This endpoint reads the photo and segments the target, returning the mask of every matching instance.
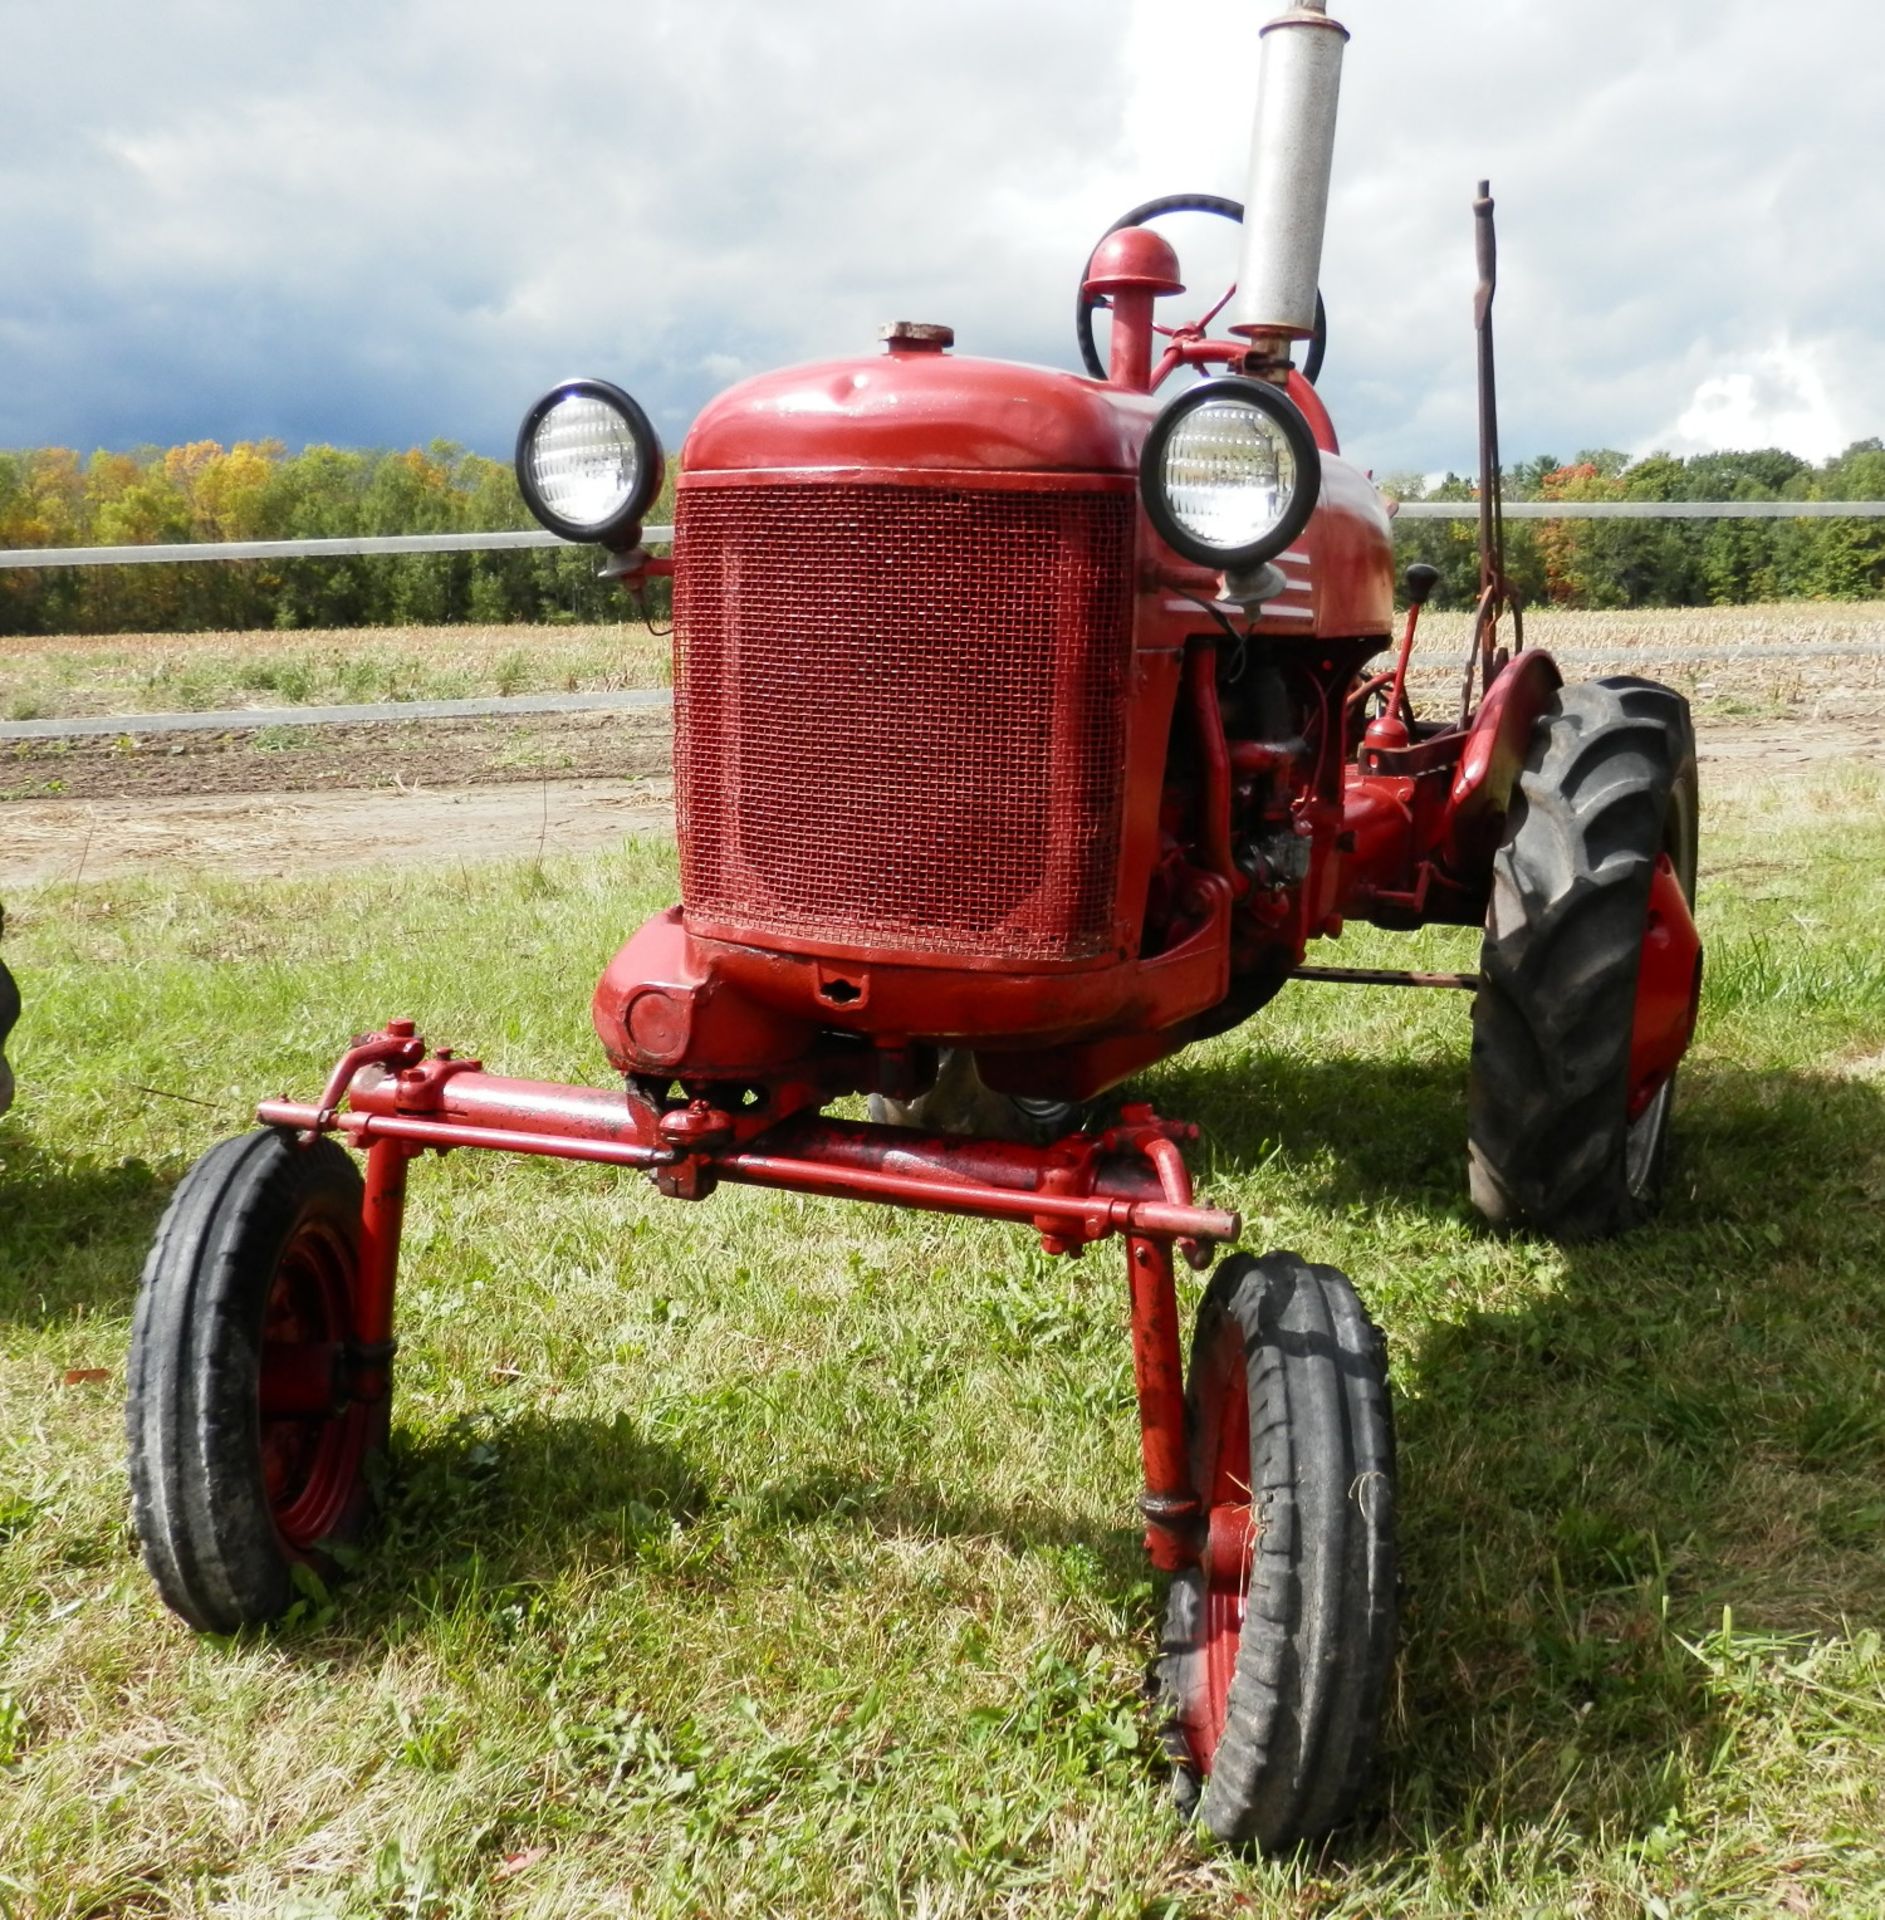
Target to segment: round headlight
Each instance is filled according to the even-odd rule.
[[[1320,455],[1307,420],[1280,389],[1240,376],[1208,380],[1180,395],[1157,420],[1146,440],[1140,466],[1141,496],[1160,537],[1186,558],[1222,571],[1241,571],[1261,564],[1288,547],[1305,526],[1320,493]]]
[[[527,506],[546,528],[566,539],[610,545],[634,543],[642,517],[660,492],[665,462],[660,442],[644,412],[629,395],[606,381],[584,379],[564,382],[542,397],[525,416],[516,450],[516,476]]]

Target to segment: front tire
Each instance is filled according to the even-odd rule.
[[[132,1339],[126,1416],[133,1517],[146,1565],[168,1606],[199,1630],[225,1632],[279,1617],[294,1602],[298,1564],[326,1577],[337,1569],[332,1551],[358,1541],[374,1507],[370,1463],[387,1443],[390,1401],[385,1391],[365,1401],[349,1393],[349,1356],[364,1182],[352,1157],[326,1137],[304,1147],[272,1129],[225,1141],[202,1157],[183,1180],[164,1215],[141,1279]]]
[[[1473,1201],[1495,1225],[1532,1227],[1566,1240],[1617,1233],[1649,1214],[1661,1198],[1674,1089],[1673,1073],[1654,1086],[1632,1087],[1632,1046],[1646,943],[1657,931],[1652,901],[1661,863],[1691,907],[1695,894],[1699,808],[1694,738],[1687,703],[1676,691],[1646,680],[1620,677],[1564,687],[1540,720],[1513,797],[1504,843],[1496,856],[1473,1028],[1468,1098],[1469,1174]]]
[[[1199,1307],[1186,1397],[1193,1482],[1207,1511],[1203,1562],[1173,1580],[1155,1679],[1167,1710],[1179,1796],[1217,1840],[1274,1853],[1321,1837],[1350,1817],[1365,1786],[1379,1730],[1396,1637],[1395,1456],[1384,1341],[1339,1270],[1277,1252],[1260,1259],[1236,1254],[1220,1264]]]

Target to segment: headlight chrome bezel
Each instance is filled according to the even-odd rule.
[[[1169,546],[1189,560],[1225,573],[1245,573],[1285,551],[1301,533],[1319,501],[1322,455],[1306,417],[1280,388],[1236,374],[1205,380],[1180,395],[1161,413],[1144,442],[1140,462],[1140,495],[1154,528]],[[1212,546],[1177,518],[1163,482],[1167,446],[1179,428],[1203,407],[1215,404],[1241,405],[1261,414],[1286,444],[1294,464],[1296,485],[1280,518],[1257,539],[1234,547]]]
[[[544,527],[565,540],[617,549],[631,547],[638,541],[644,516],[659,496],[665,475],[665,454],[659,438],[643,409],[629,394],[609,381],[593,378],[563,380],[543,395],[527,412],[520,427],[514,461],[516,479],[526,505]],[[637,470],[634,484],[622,503],[600,520],[582,524],[555,510],[546,501],[533,466],[537,430],[556,406],[572,398],[584,398],[600,403],[618,416],[637,452]]]

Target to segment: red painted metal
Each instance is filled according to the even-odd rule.
[[[331,1072],[318,1103],[318,1112],[323,1115],[331,1114],[358,1073],[369,1065],[384,1063],[400,1066],[413,1065],[424,1053],[423,1043],[416,1039],[416,1025],[410,1018],[397,1018],[387,1022],[384,1031],[357,1040],[340,1058]]]
[[[1396,659],[1391,690],[1384,718],[1401,728],[1403,737],[1397,744],[1406,744],[1406,727],[1411,718],[1405,692],[1406,677],[1414,646],[1422,605],[1417,601],[1408,606],[1402,642]],[[1377,748],[1385,742],[1376,742]]]
[[[1323,459],[1320,501],[1300,544],[1307,555],[1312,598],[1312,635],[1317,642],[1371,637],[1385,646],[1393,627],[1393,559],[1391,523],[1382,498],[1371,479],[1347,462],[1332,457]]]
[[[354,1496],[372,1430],[372,1410],[362,1398],[347,1396],[342,1362],[348,1346],[356,1276],[350,1249],[329,1223],[316,1221],[303,1224],[283,1249],[264,1310],[256,1416],[263,1484],[278,1533],[291,1552],[307,1554],[331,1533]]]
[[[1701,943],[1681,881],[1667,854],[1658,858],[1652,881],[1639,974],[1630,1057],[1629,1117],[1633,1120],[1646,1110],[1678,1066],[1692,1039],[1699,1007],[1702,965]]]
[[[978,488],[997,476],[1060,474],[1087,485],[1094,474],[1136,475],[1139,448],[1159,410],[1156,400],[1053,370],[964,357],[949,353],[842,360],[756,376],[709,402],[691,429],[681,457],[680,487],[714,474],[792,473],[798,484],[837,482],[847,475],[880,481],[919,473],[973,475]]]
[[[1200,871],[1162,952],[1076,969],[969,968],[878,959],[867,950],[788,951],[735,937],[705,938],[690,932],[677,914],[652,918],[614,959],[598,989],[593,1012],[610,1059],[621,1071],[717,1079],[765,1078],[808,1070],[819,1026],[839,1027],[885,1046],[903,1046],[913,1034],[931,1041],[1035,1049],[1121,1032],[1162,1031],[1221,1002],[1229,984],[1229,886],[1213,873]],[[881,1083],[870,1061],[854,1054],[829,1058],[832,1091],[866,1090]],[[652,974],[665,1001],[657,1019],[642,1019],[638,1005],[646,980],[638,955],[650,949],[681,960]],[[645,1050],[644,1034],[656,1027],[659,1047]]]
[[[386,1394],[393,1344],[393,1311],[397,1266],[404,1213],[407,1165],[413,1149],[401,1140],[377,1140],[367,1151],[359,1259],[352,1304],[354,1350],[350,1386],[356,1400],[367,1401]]]
[[[1509,801],[1537,722],[1563,682],[1561,673],[1548,653],[1534,648],[1516,657],[1493,680],[1466,737],[1451,788],[1450,811],[1441,859],[1457,873],[1484,868],[1500,838]]]
[[[423,1148],[478,1147],[664,1173],[691,1163],[702,1195],[720,1180],[1025,1223],[1072,1246],[1124,1232],[1217,1244],[1236,1238],[1237,1216],[1192,1204],[1188,1182],[1152,1144],[1184,1136],[1139,1108],[1132,1123],[1095,1140],[1079,1134],[1048,1148],[929,1135],[887,1126],[849,1126],[803,1114],[773,1121],[750,1143],[704,1132],[694,1144],[677,1146],[667,1138],[669,1114],[619,1094],[486,1075],[475,1062],[437,1059],[396,1074],[362,1069],[343,1110],[331,1113],[288,1101],[266,1101],[257,1110],[264,1125],[337,1132],[368,1149],[368,1188],[354,1337],[363,1349],[390,1339],[391,1263],[396,1259],[406,1160]]]
[[[1084,1197],[1038,1192],[1023,1196],[971,1181],[834,1167],[812,1158],[797,1159],[746,1150],[709,1158],[713,1172],[722,1179],[829,1197],[882,1201],[916,1208],[1034,1225],[1050,1237],[1070,1237],[1079,1245],[1120,1233],[1194,1239],[1219,1244],[1234,1239],[1239,1228],[1237,1215],[1157,1201],[1111,1197],[1100,1191]]]
[[[1286,383],[1286,391],[1308,422],[1318,448],[1326,454],[1340,455],[1340,443],[1331,417],[1317,389],[1298,371],[1292,369]]]
[[[1194,1392],[1197,1418],[1192,1457],[1204,1519],[1201,1657],[1186,1665],[1186,1696],[1178,1702],[1178,1722],[1193,1760],[1202,1771],[1209,1771],[1226,1724],[1228,1696],[1240,1651],[1257,1528],[1253,1503],[1248,1377],[1241,1335],[1235,1323],[1225,1318],[1209,1351],[1197,1356]]]
[[[1151,412],[1136,393],[930,353],[804,370],[747,384],[710,411],[684,450],[677,508],[677,779],[684,908],[647,924],[604,975],[594,1015],[612,1062],[632,1074],[794,1083],[805,1101],[881,1084],[879,1065],[820,1038],[834,1029],[892,1051],[917,1043],[975,1045],[993,1083],[1092,1093],[1178,1047],[1232,989],[1232,956],[1318,929],[1336,906],[1339,766],[1327,737],[1313,767],[1304,741],[1239,738],[1218,710],[1219,629],[1181,565],[1145,526],[1127,475]],[[1352,665],[1385,639],[1392,615],[1387,514],[1366,478],[1331,457],[1317,514],[1283,566],[1289,590],[1259,610],[1255,628],[1332,651],[1302,663],[1335,711]],[[1315,849],[1314,907],[1298,913],[1266,894],[1254,935],[1235,926],[1251,881],[1238,852],[1250,803],[1287,810],[1289,782],[1311,778],[1324,798],[1296,823]],[[1172,709],[1186,653],[1187,755],[1200,791],[1176,862],[1164,841]],[[1040,464],[1074,448],[1085,472]],[[921,421],[921,453],[902,436]]]
[[[1215,637],[1194,640],[1186,659],[1186,688],[1191,704],[1195,746],[1201,777],[1198,835],[1205,864],[1222,877],[1236,895],[1248,891],[1248,878],[1235,863],[1231,831],[1231,759],[1221,718],[1217,687],[1219,669]]]
[[[1151,1237],[1134,1237],[1128,1245],[1133,1363],[1141,1429],[1146,1551],[1156,1567],[1173,1572],[1195,1560],[1199,1550],[1199,1500],[1192,1484],[1186,1437],[1183,1368],[1170,1244]]]
[[[304,1337],[266,1337],[262,1349],[260,1381],[260,1405],[263,1422],[330,1415],[342,1398],[342,1369],[347,1349],[344,1340]]]
[[[1157,365],[1151,371],[1146,385],[1154,391],[1173,373],[1186,366],[1204,370],[1241,361],[1248,350],[1248,343],[1207,338],[1181,328],[1168,344]],[[1340,443],[1332,418],[1317,389],[1294,367],[1287,376],[1286,391],[1308,422],[1317,447],[1327,455],[1340,455]]]
[[[676,1157],[671,1150],[520,1128],[502,1128],[470,1122],[346,1111],[328,1129],[342,1134],[351,1146],[368,1148],[385,1141],[444,1151],[462,1146],[645,1170],[671,1165]],[[284,1099],[260,1103],[256,1115],[263,1125],[308,1127],[316,1116],[314,1108]]]
[[[681,489],[677,511],[675,772],[684,902],[690,925],[736,929],[743,940],[1027,962],[1080,961],[1114,952],[1132,608],[1133,500],[1121,491],[999,492],[829,485],[790,489]],[[827,556],[842,541],[857,567],[841,590],[831,580]]]
[[[1108,372],[1111,385],[1126,390],[1148,393],[1154,385],[1151,372],[1155,336],[1153,318],[1155,300],[1158,296],[1183,292],[1176,255],[1168,241],[1147,227],[1133,227],[1118,230],[1101,241],[1089,264],[1083,290],[1086,296],[1110,300],[1113,313]]]

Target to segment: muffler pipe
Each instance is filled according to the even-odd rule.
[[[1261,29],[1256,108],[1244,217],[1241,261],[1232,330],[1251,340],[1246,372],[1279,381],[1286,379],[1292,343],[1312,337],[1330,185],[1342,59],[1349,32],[1325,13],[1325,0],[1298,0],[1290,9]]]

